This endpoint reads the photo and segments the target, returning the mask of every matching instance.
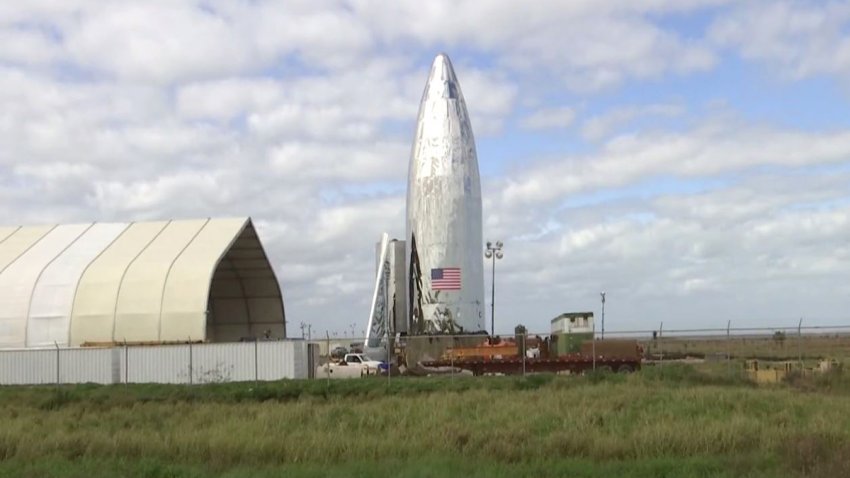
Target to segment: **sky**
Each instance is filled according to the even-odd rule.
[[[521,323],[534,332],[548,332],[550,319],[566,311],[600,311],[600,291],[606,291],[606,330],[684,329],[767,326],[850,324],[850,3],[701,0],[444,1],[32,0],[0,3],[0,222],[7,225],[236,216],[252,216],[281,283],[290,335],[300,335],[299,323],[311,323],[313,332],[360,333],[365,328],[374,278],[374,245],[382,232],[403,238],[406,179],[416,113],[432,58],[441,51],[451,57],[470,111],[482,177],[485,240],[503,240],[505,257],[496,265],[496,330],[505,334]],[[485,284],[489,307],[489,262]]]

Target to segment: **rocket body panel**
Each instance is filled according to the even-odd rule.
[[[406,261],[404,240],[392,239],[387,244],[386,256],[385,260],[389,265],[389,278],[387,288],[387,297],[388,303],[386,319],[391,334],[408,333],[408,317],[406,311],[406,295],[407,291],[405,275],[405,265]],[[377,275],[380,271],[382,248],[380,240],[375,246],[376,258],[375,270]]]
[[[364,347],[369,347],[374,348],[379,347],[382,340],[386,339],[389,329],[389,304],[388,295],[390,272],[390,265],[387,256],[388,246],[388,235],[384,233],[379,244],[379,248],[378,267],[376,273],[375,289],[373,293],[372,304],[367,329],[367,336],[364,343]]]
[[[409,325],[407,319],[406,305],[405,254],[405,241],[401,240],[391,240],[389,244],[388,258],[391,270],[388,296],[389,300],[392,305],[390,309],[391,314],[387,321],[391,326],[390,330],[393,334],[400,333],[408,334]]]
[[[421,102],[410,163],[407,204],[407,245],[408,311],[412,333],[440,333],[477,332],[485,329],[482,246],[482,207],[480,182],[474,138],[465,102],[451,64],[446,55],[439,55],[434,62]],[[459,284],[448,282],[441,275],[452,274],[455,269],[459,270]]]

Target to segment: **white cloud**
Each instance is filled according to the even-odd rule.
[[[257,53],[230,25],[228,19],[187,5],[138,4],[114,4],[91,10],[81,21],[67,32],[66,47],[80,65],[133,81],[147,81],[167,83],[180,79],[238,71],[255,65]]]
[[[533,130],[556,129],[565,129],[572,125],[575,119],[576,113],[572,108],[566,107],[558,108],[543,108],[533,112],[520,121],[520,126],[526,129]]]
[[[827,17],[799,6],[770,5],[763,19],[747,6],[713,25],[711,41],[661,21],[712,12],[724,1],[595,1],[518,3],[482,1],[393,2],[331,1],[176,2],[169,0],[110,2],[37,0],[0,5],[0,216],[13,223],[252,215],[282,281],[289,319],[332,330],[366,316],[374,266],[374,243],[382,231],[404,235],[404,187],[413,123],[431,56],[445,48],[453,57],[481,147],[505,147],[506,163],[483,163],[486,236],[505,240],[506,254],[499,267],[501,317],[541,331],[557,312],[593,308],[602,287],[610,292],[607,313],[615,328],[664,320],[709,323],[727,315],[763,312],[770,319],[802,310],[828,318],[847,308],[848,209],[850,134],[841,128],[771,129],[741,118],[694,119],[676,106],[647,99],[644,106],[613,107],[580,125],[591,144],[576,145],[575,153],[536,158],[529,150],[539,147],[546,155],[575,121],[574,110],[557,104],[585,105],[621,84],[642,95],[641,86],[673,77],[685,82],[718,65],[717,45],[743,49],[743,57],[772,62],[798,76],[844,72],[841,5],[829,7]],[[517,104],[535,110],[519,124],[539,131],[542,145],[517,142],[504,125],[514,123]],[[657,179],[698,183],[696,189],[635,191]],[[647,127],[647,117],[682,115],[680,128]],[[741,40],[751,20],[756,42]]]
[[[744,4],[731,13],[716,20],[710,30],[710,36],[717,44],[737,49],[744,58],[764,61],[775,66],[787,77],[797,79],[822,74],[836,74],[847,77],[850,71],[850,6],[845,2],[772,2],[765,4]]]
[[[238,118],[250,112],[265,111],[282,101],[285,96],[281,83],[270,78],[253,78],[247,79],[239,77],[199,83],[192,83],[182,87],[177,91],[176,105],[178,113],[181,117],[192,119],[211,119],[221,121],[227,121]]]
[[[446,1],[433,1],[424,6],[419,2],[393,2],[391,6],[355,1],[355,9],[377,29],[385,42],[412,40],[425,45],[443,45],[478,48],[501,56],[505,64],[529,74],[558,75],[569,87],[579,91],[592,91],[616,85],[628,78],[656,77],[666,73],[685,73],[709,69],[715,64],[716,58],[710,47],[657,27],[643,15],[648,12],[697,10],[712,2],[692,2],[675,5],[665,2],[552,2],[518,3],[479,1],[454,2]]]
[[[583,122],[581,130],[582,135],[586,140],[597,141],[609,135],[615,129],[638,118],[644,118],[656,116],[667,117],[675,117],[684,114],[684,109],[681,105],[673,104],[652,104],[652,105],[620,107],[589,118]]]
[[[16,64],[42,66],[59,59],[59,47],[45,32],[34,29],[8,28],[0,30],[0,61]]]
[[[472,68],[466,68],[460,64],[455,67],[469,111],[470,117],[474,130],[479,137],[501,133],[503,122],[513,108],[517,94],[516,86],[504,79],[481,70]]]
[[[317,142],[291,142],[279,144],[269,151],[269,160],[272,171],[279,176],[304,180],[342,180],[354,182],[389,181],[397,181],[406,175],[410,146],[407,142],[343,143],[331,145]]]
[[[640,329],[664,319],[666,327],[722,327],[728,318],[740,326],[778,324],[804,316],[810,324],[844,320],[841,310],[850,304],[843,294],[850,290],[844,283],[850,264],[850,249],[843,238],[850,232],[850,137],[846,131],[807,133],[747,125],[723,117],[675,134],[644,132],[613,138],[597,152],[581,156],[523,164],[496,184],[485,185],[485,223],[488,237],[499,237],[506,243],[505,259],[500,264],[502,316],[518,316],[530,308],[552,317],[563,311],[593,308],[600,290],[607,290],[613,299],[606,309],[611,329]],[[545,328],[545,320],[526,320],[535,328]]]
[[[599,153],[591,156],[571,157],[543,163],[507,181],[505,188],[506,200],[514,202],[531,202],[551,200],[569,194],[602,188],[612,188],[650,177],[661,175],[676,175],[686,177],[711,176],[765,166],[799,167],[844,163],[850,156],[850,131],[839,131],[827,133],[807,133],[794,131],[772,130],[734,123],[718,124],[708,122],[688,133],[664,133],[630,134],[614,137],[603,145]]]
[[[353,119],[348,116],[349,112],[339,106],[320,106],[312,107],[307,105],[291,104],[284,104],[267,113],[253,113],[247,119],[249,128],[263,138],[288,137],[308,137],[321,140],[353,140],[359,138],[374,138],[377,132],[374,122]]]
[[[404,207],[396,196],[374,200],[364,201],[358,204],[336,206],[322,210],[317,218],[316,231],[319,240],[332,240],[349,241],[355,236],[359,236],[363,226],[367,224],[392,224],[393,218],[400,224],[403,220]],[[366,237],[365,241],[373,243],[380,237],[375,235],[371,237]]]
[[[569,224],[533,240],[517,239],[518,221],[505,230],[506,256],[500,265],[502,290],[524,289],[524,293],[502,293],[503,315],[515,315],[535,301],[537,310],[549,310],[552,317],[562,310],[592,307],[600,290],[607,290],[611,296],[614,330],[642,328],[662,320],[671,328],[722,327],[728,318],[739,325],[779,324],[804,314],[811,322],[843,319],[839,312],[848,299],[830,296],[842,288],[850,262],[850,248],[836,241],[850,232],[850,201],[846,201],[850,177],[845,173],[839,179],[827,174],[809,179],[815,187],[821,186],[820,199],[845,197],[845,202],[826,208],[801,208],[811,199],[812,191],[796,188],[799,178],[766,175],[759,185],[743,183],[700,194],[673,194],[654,199],[632,199],[623,205],[627,212],[618,215],[610,204],[590,206],[568,211]],[[819,303],[812,302],[817,286],[833,292]],[[521,296],[531,293],[530,300]],[[557,299],[551,294],[558,289]]]
[[[94,184],[94,203],[102,207],[109,216],[127,215],[145,218],[156,217],[158,209],[164,204],[170,204],[171,214],[180,217],[187,213],[181,211],[193,211],[226,201],[233,187],[220,172],[210,173],[200,173],[196,171],[186,171],[154,179],[129,182],[123,181],[99,181]]]

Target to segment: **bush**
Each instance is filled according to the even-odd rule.
[[[77,401],[77,399],[69,390],[62,388],[56,390],[45,399],[39,406],[40,409],[49,411],[58,410],[71,403]]]
[[[799,390],[811,392],[817,391],[824,392],[843,393],[845,394],[850,393],[850,378],[844,372],[842,368],[834,368],[825,372],[815,372],[803,374],[798,370],[793,371],[787,375],[785,382],[792,387]]]
[[[536,390],[551,383],[555,376],[552,374],[534,374],[516,379],[513,384],[515,390]]]
[[[721,373],[708,373],[704,371],[698,370],[692,365],[679,363],[670,363],[661,365],[647,366],[643,367],[639,375],[642,378],[651,381],[663,381],[667,383],[687,386],[710,385],[735,386],[751,386],[752,384],[744,378],[742,374],[736,373],[732,375]]]
[[[784,448],[784,455],[791,469],[799,473],[803,476],[824,477],[843,477],[850,476],[850,446],[838,436],[829,436],[825,434],[800,434],[789,437]]]

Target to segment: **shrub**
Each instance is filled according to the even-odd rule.
[[[68,389],[59,388],[49,395],[39,406],[42,410],[58,410],[71,403],[77,401],[77,400]]]

